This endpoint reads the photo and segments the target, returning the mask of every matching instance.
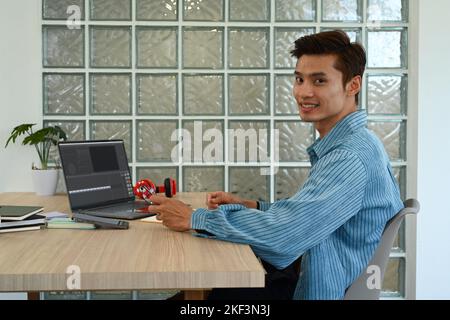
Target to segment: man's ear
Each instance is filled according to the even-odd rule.
[[[347,95],[351,96],[355,96],[361,91],[362,81],[362,77],[358,75],[354,77],[347,83],[346,88]]]

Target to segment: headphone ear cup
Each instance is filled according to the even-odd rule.
[[[164,182],[165,193],[167,197],[173,197],[175,194],[176,196],[177,190],[176,182],[175,180],[170,178],[166,178]]]
[[[166,178],[164,181],[165,194],[167,197],[171,197],[173,196],[173,192],[171,186],[171,180],[170,178]]]

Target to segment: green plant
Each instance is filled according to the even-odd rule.
[[[52,126],[46,127],[34,132],[32,127],[37,124],[21,124],[13,129],[10,136],[7,141],[5,147],[6,148],[11,141],[15,143],[17,138],[22,135],[28,135],[22,140],[22,145],[34,145],[38,153],[41,165],[41,169],[46,170],[48,166],[50,151],[51,147],[57,145],[59,141],[67,141],[67,136],[63,129],[58,126]]]

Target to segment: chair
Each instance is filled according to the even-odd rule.
[[[344,298],[344,300],[378,300],[380,295],[381,289],[373,288],[369,288],[367,280],[374,274],[372,270],[368,268],[371,266],[378,266],[380,271],[380,283],[383,282],[385,271],[388,261],[390,252],[399,228],[406,214],[416,214],[419,212],[420,206],[419,202],[415,199],[409,199],[404,202],[404,208],[398,212],[395,216],[388,221],[382,235],[380,243],[375,252],[367,267],[364,271],[352,284],[346,291]]]

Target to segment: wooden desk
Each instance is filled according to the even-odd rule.
[[[0,234],[0,292],[24,291],[68,291],[66,283],[71,273],[66,273],[69,266],[78,266],[81,271],[81,290],[179,289],[186,290],[185,299],[202,299],[204,289],[219,287],[263,287],[265,271],[251,250],[249,246],[195,237],[190,234],[172,231],[158,223],[148,223],[131,220],[129,230],[84,230],[48,229]],[[66,195],[58,195],[50,197],[36,196],[32,193],[2,193],[0,197],[0,204],[35,205],[44,205],[44,212],[57,211],[70,213],[69,204]],[[184,193],[176,196],[181,200],[190,204],[195,208],[204,206],[204,193]]]

